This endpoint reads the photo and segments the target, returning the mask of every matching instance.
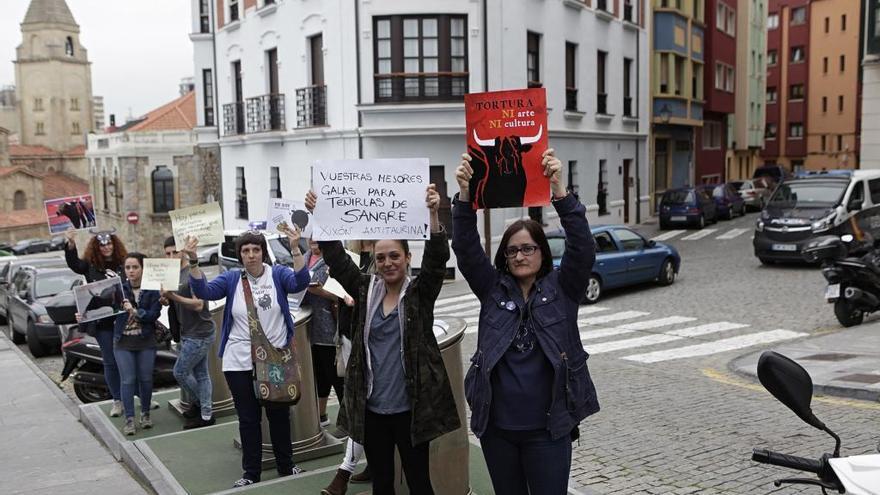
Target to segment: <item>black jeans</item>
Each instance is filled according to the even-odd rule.
[[[318,345],[311,345],[313,369],[315,378],[317,393],[319,398],[329,398],[331,387],[335,389],[337,399],[341,402],[344,395],[344,379],[337,375],[335,359],[336,357],[336,347],[332,346]]]
[[[239,420],[239,429],[242,447],[242,461],[243,477],[256,482],[260,481],[262,453],[262,433],[261,428],[262,412],[264,408],[269,423],[270,435],[278,473],[282,476],[292,474],[293,466],[289,407],[262,407],[255,394],[252,371],[225,371],[224,375],[233,398],[235,407]]]
[[[365,423],[365,437],[364,448],[369,464],[372,479],[373,495],[394,495],[394,450],[396,446],[401,458],[403,470],[411,495],[433,495],[434,492],[430,482],[429,459],[429,443],[425,442],[414,447],[411,443],[411,415],[409,411],[403,413],[388,415],[375,414],[367,409]]]
[[[531,494],[552,495],[566,495],[568,488],[572,449],[570,436],[566,435],[560,439],[552,440],[547,430],[514,431],[498,429],[490,424],[481,439],[481,445],[495,492],[499,494],[512,495],[527,495]]]

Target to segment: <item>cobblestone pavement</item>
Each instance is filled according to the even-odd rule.
[[[758,447],[814,458],[833,450],[833,439],[805,424],[758,385],[728,373],[727,364],[736,357],[809,335],[840,330],[831,307],[823,302],[824,280],[817,269],[804,266],[763,266],[753,255],[751,241],[755,213],[742,218],[709,226],[713,231],[698,239],[685,239],[697,230],[673,234],[658,231],[655,224],[637,227],[646,237],[671,236],[667,242],[679,249],[683,260],[678,280],[671,287],[646,286],[607,293],[597,305],[603,310],[580,316],[585,348],[592,353],[589,363],[603,410],[581,423],[581,440],[575,445],[571,484],[599,494],[700,494],[820,493],[817,487],[774,487],[773,480],[801,474],[751,462],[751,449]],[[816,398],[813,404],[814,413],[842,437],[844,455],[874,453],[880,436],[880,404],[832,398]],[[437,311],[475,319],[476,314],[466,307],[467,285],[458,283],[445,287]],[[709,355],[674,358],[675,354],[654,354],[658,351],[679,350],[699,345],[708,347]],[[721,352],[719,341],[759,339],[758,333],[769,341]],[[470,334],[465,337],[463,353],[466,362],[476,346],[476,335]],[[625,312],[645,313],[620,320],[603,321],[597,317]],[[645,355],[664,360],[653,362],[633,360]],[[865,324],[880,327],[878,318],[870,318]],[[664,343],[650,345],[658,338]]]

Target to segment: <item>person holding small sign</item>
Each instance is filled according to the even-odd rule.
[[[190,273],[189,282],[193,296],[203,300],[217,300],[225,298],[225,307],[220,336],[219,356],[222,361],[222,368],[236,408],[242,445],[242,476],[232,487],[241,487],[259,482],[261,477],[262,445],[261,419],[264,408],[269,424],[270,434],[278,475],[285,476],[302,472],[293,462],[290,423],[290,408],[286,406],[261,405],[254,390],[252,347],[247,298],[244,292],[245,279],[251,290],[258,326],[275,348],[289,348],[295,327],[290,312],[287,295],[306,290],[311,279],[298,246],[300,235],[298,227],[284,229],[291,247],[294,263],[293,270],[283,265],[269,265],[267,240],[259,231],[249,231],[242,234],[235,240],[236,255],[244,270],[229,270],[208,283],[198,266],[197,238],[188,236],[182,250],[189,258]]]
[[[374,495],[394,494],[394,450],[398,450],[410,493],[422,495],[433,494],[429,469],[429,442],[459,428],[460,422],[448,377],[433,330],[433,307],[441,289],[450,253],[446,235],[438,219],[440,196],[432,183],[426,190],[426,203],[430,213],[430,239],[426,241],[421,271],[415,279],[409,276],[411,256],[407,240],[377,240],[374,247],[375,274],[364,274],[345,251],[340,241],[321,241],[319,245],[332,275],[355,300],[351,322],[352,349],[346,372],[346,391],[340,407],[337,423],[353,440],[363,445],[370,463]],[[308,191],[305,201],[307,209],[313,211],[318,200],[315,192]]]
[[[452,247],[456,254],[459,269],[482,304],[479,321],[477,349],[465,379],[466,399],[471,408],[471,429],[480,440],[495,492],[507,495],[533,494],[560,495],[567,493],[573,440],[579,436],[579,422],[600,409],[587,365],[588,354],[583,350],[576,322],[579,304],[585,293],[595,256],[594,244],[583,206],[576,197],[565,189],[560,180],[561,164],[551,148],[543,152],[543,174],[550,179],[552,202],[565,232],[565,250],[559,270],[554,270],[550,248],[541,223],[528,219],[515,221],[503,234],[493,265],[481,246],[469,186],[473,173],[470,155],[464,154],[455,174],[460,190],[454,201]]]

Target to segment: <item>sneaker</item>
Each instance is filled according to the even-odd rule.
[[[301,468],[297,465],[293,465],[292,471],[291,474],[293,475],[297,475],[304,472],[305,470]]]
[[[342,469],[338,469],[335,476],[329,485],[321,491],[321,495],[346,495],[346,494],[351,473]]]
[[[154,426],[149,413],[143,413],[140,420],[140,425],[142,429],[150,429]]]
[[[328,417],[329,416],[325,414],[320,416],[320,425],[323,429],[330,426],[330,422]]]
[[[136,429],[135,422],[133,417],[126,418],[123,428],[123,433],[127,436],[132,436],[136,434]]]
[[[233,484],[233,488],[248,486],[256,483],[255,481],[247,478],[242,477]]]
[[[114,401],[110,411],[110,417],[119,417],[122,415],[123,411],[123,406],[121,401],[117,400],[115,401]]]
[[[152,400],[150,403],[150,408],[151,410],[155,410],[160,408],[160,404],[158,401]]]
[[[209,426],[216,424],[216,421],[213,415],[208,421],[204,419],[200,416],[196,416],[195,418],[191,419],[183,426],[183,430],[186,430],[199,428]]]
[[[182,414],[184,418],[189,419],[194,419],[199,417],[201,410],[200,406],[198,402],[194,402]]]
[[[367,465],[361,473],[354,475],[350,477],[350,483],[368,483],[372,480],[370,472],[369,465]]]

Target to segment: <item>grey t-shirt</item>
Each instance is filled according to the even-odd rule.
[[[207,300],[204,305],[201,311],[194,311],[188,308],[181,303],[175,302],[175,310],[178,316],[180,327],[181,338],[205,338],[215,333],[215,327],[209,310]],[[188,266],[181,269],[179,285],[177,293],[182,297],[193,298],[192,292],[189,283],[189,277],[190,269]]]
[[[373,386],[372,393],[367,402],[367,407],[372,413],[389,415],[400,413],[410,410],[410,402],[407,390],[401,352],[401,331],[398,308],[396,308],[387,316],[383,315],[383,309],[381,305],[374,314],[370,324],[369,348],[373,375]]]

